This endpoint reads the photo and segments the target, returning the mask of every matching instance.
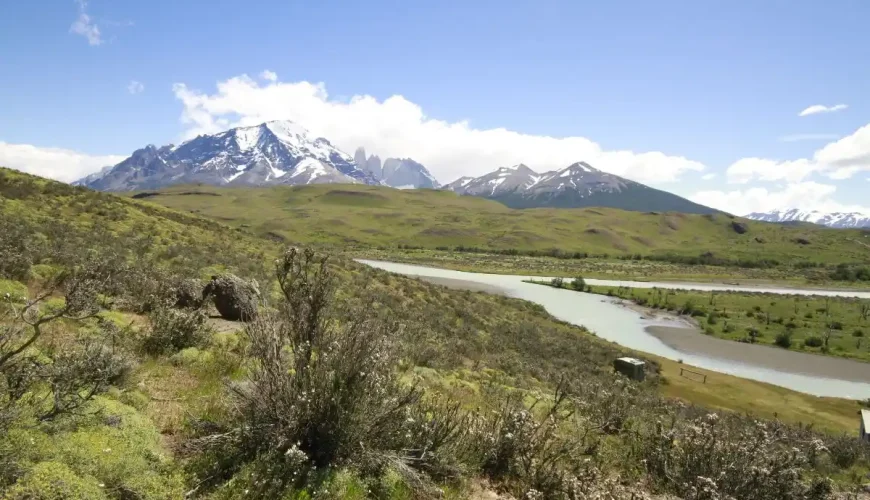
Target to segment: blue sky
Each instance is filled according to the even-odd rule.
[[[768,1],[462,2],[313,2],[266,0],[250,5],[236,1],[184,1],[48,0],[5,4],[0,23],[0,163],[67,180],[147,144],[175,143],[194,134],[270,118],[291,118],[348,150],[360,145],[382,156],[410,156],[426,164],[441,181],[521,161],[541,171],[584,159],[607,170],[737,212],[797,205],[803,208],[841,209],[870,207],[870,141],[868,89],[870,85],[870,3],[861,1]],[[842,105],[846,108],[798,117],[807,107]],[[261,77],[264,69],[275,73],[277,80]]]

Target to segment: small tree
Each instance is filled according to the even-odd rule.
[[[585,290],[586,286],[586,284],[584,278],[580,276],[576,276],[573,280],[571,285],[574,290],[581,291]]]
[[[112,322],[97,320],[98,334],[83,337],[71,348],[58,352],[48,346],[39,353],[34,351],[49,324],[64,320],[79,323],[90,318],[95,318],[100,311],[98,296],[106,290],[117,276],[117,270],[113,268],[111,259],[90,261],[50,278],[33,298],[20,300],[8,296],[0,306],[0,401],[0,430],[9,425],[22,409],[31,408],[39,420],[50,420],[60,415],[74,413],[110,384],[124,369],[124,363],[115,350],[115,341],[118,330]],[[59,294],[64,296],[62,303],[49,303],[49,299]]]
[[[557,288],[562,288],[564,283],[563,278],[559,277],[558,277],[551,279],[551,285]]]

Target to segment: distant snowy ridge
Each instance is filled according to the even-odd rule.
[[[858,212],[824,212],[812,210],[802,210],[795,208],[790,209],[778,210],[767,212],[753,212],[744,217],[755,220],[780,223],[796,221],[813,223],[835,228],[866,228],[870,227],[870,214]]]
[[[479,177],[462,177],[442,187],[460,194],[489,198],[514,208],[555,207],[559,208],[608,207],[638,211],[674,211],[690,213],[716,213],[714,209],[697,204],[680,197],[597,169],[585,162],[578,162],[560,170],[538,173],[523,164],[503,167]]]
[[[239,127],[211,135],[201,135],[178,146],[170,145],[158,148],[152,144],[136,151],[128,158],[115,166],[79,180],[76,184],[107,191],[125,191],[157,188],[171,184],[200,183],[216,185],[255,186],[288,184],[351,183],[382,184],[378,179],[358,166],[353,157],[335,147],[325,138],[311,136],[304,127],[289,121],[272,121],[249,127]]]

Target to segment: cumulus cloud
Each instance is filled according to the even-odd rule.
[[[860,128],[851,134],[829,143],[814,152],[811,158],[784,161],[761,158],[743,158],[730,165],[726,171],[727,180],[732,183],[746,183],[753,180],[774,181],[782,180],[793,182],[804,180],[811,174],[816,173],[838,180],[848,179],[861,172],[870,171],[870,123]]]
[[[84,0],[77,0],[78,8],[78,18],[72,24],[70,28],[70,33],[76,34],[85,37],[91,46],[96,46],[102,44],[103,42],[99,27],[94,23],[86,11],[88,3]]]
[[[799,117],[803,117],[823,113],[828,113],[840,111],[847,109],[849,107],[845,104],[837,104],[832,106],[820,105],[813,105],[808,107],[801,111],[798,115]]]
[[[0,142],[0,165],[32,174],[65,182],[72,182],[97,171],[103,167],[116,164],[123,160],[125,156],[111,155],[90,155],[70,150],[57,148],[42,148],[31,145]]]
[[[424,164],[441,182],[448,182],[464,175],[480,175],[502,166],[524,163],[539,171],[563,168],[577,161],[586,161],[600,169],[643,182],[662,183],[677,181],[685,172],[705,170],[704,165],[696,161],[655,151],[604,150],[596,143],[584,137],[555,137],[525,134],[502,128],[483,129],[473,127],[468,121],[448,122],[427,116],[421,107],[398,94],[382,100],[364,94],[345,99],[329,98],[325,85],[306,82],[285,83],[264,78],[267,83],[261,84],[245,75],[218,82],[216,92],[211,94],[194,90],[181,83],[174,85],[175,95],[183,104],[182,120],[188,127],[183,139],[232,127],[254,125],[268,120],[289,119],[305,127],[313,134],[327,138],[344,151],[352,152],[359,146],[381,157],[409,157]]]
[[[712,173],[708,173],[701,176],[702,180],[711,180],[717,177],[717,175],[718,174],[710,172]]]
[[[786,135],[779,138],[780,142],[799,142],[812,141],[833,140],[838,138],[838,135],[826,133],[804,133],[802,134],[798,134]]]
[[[690,196],[690,200],[738,215],[746,215],[753,212],[767,212],[778,209],[799,208],[806,210],[817,210],[825,212],[853,212],[870,213],[870,208],[854,205],[845,205],[837,202],[831,198],[835,193],[837,188],[833,185],[814,182],[799,182],[785,185],[777,189],[770,190],[763,187],[756,187],[740,190],[724,191],[720,190],[702,191]]]
[[[268,69],[263,71],[260,75],[261,79],[262,79],[269,82],[275,82],[279,79],[276,73]]]
[[[138,81],[134,80],[128,84],[127,89],[129,93],[133,95],[138,94],[144,91],[144,84]]]

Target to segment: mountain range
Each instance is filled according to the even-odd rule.
[[[795,222],[808,222],[835,228],[870,228],[870,215],[864,213],[854,212],[834,212],[828,213],[817,211],[805,211],[795,208],[784,210],[776,210],[769,212],[754,212],[745,216],[746,218],[760,221],[780,223]]]
[[[421,164],[409,158],[387,158],[381,165],[381,159],[375,155],[367,157],[365,149],[361,147],[355,151],[354,158],[357,165],[384,184],[392,187],[405,189],[418,188],[427,188],[432,189],[437,188],[439,184],[428,170]]]
[[[378,185],[390,185],[394,182],[400,182],[402,187],[433,187],[436,183],[425,167],[409,159],[388,159],[381,170],[378,159],[377,175],[367,162],[362,168],[351,156],[334,146],[325,138],[311,136],[306,129],[290,121],[272,121],[255,126],[234,128],[214,135],[201,135],[178,146],[170,145],[159,147],[149,145],[136,151],[124,161],[81,179],[73,184],[106,191],[127,191],[159,188],[174,184],[196,183],[237,186],[290,185],[332,183],[360,183]]]
[[[599,170],[584,162],[577,162],[563,169],[542,173],[537,173],[524,164],[501,168],[480,177],[463,177],[443,187],[463,195],[479,196],[498,201],[512,208],[552,207],[557,208],[570,208],[599,206],[635,211],[672,211],[705,214],[719,212],[714,209],[692,202],[684,198]]]
[[[81,179],[76,184],[104,191],[130,191],[155,189],[175,184],[199,184],[241,186],[295,185],[334,183],[357,183],[405,188],[436,188],[440,185],[423,165],[409,158],[387,158],[383,161],[376,155],[368,156],[364,148],[358,148],[353,157],[333,145],[326,138],[313,136],[306,129],[291,121],[271,121],[254,126],[235,128],[212,135],[201,135],[178,146],[170,145],[159,147],[149,145],[136,151],[124,161]],[[463,195],[486,197],[514,208],[550,207],[567,208],[600,206],[635,211],[670,211],[707,214],[718,211],[672,194],[599,170],[584,162],[578,162],[560,170],[537,173],[524,164],[501,168],[480,177],[464,177],[442,187]]]

